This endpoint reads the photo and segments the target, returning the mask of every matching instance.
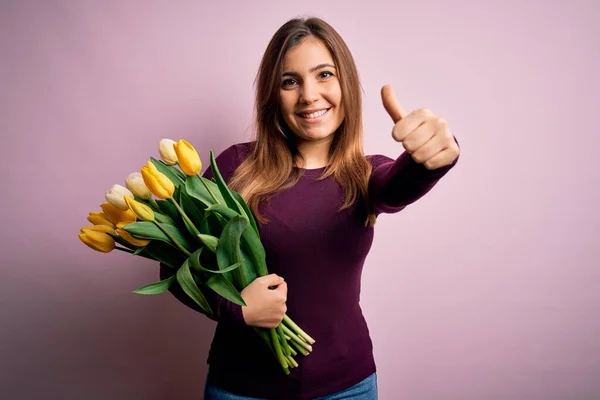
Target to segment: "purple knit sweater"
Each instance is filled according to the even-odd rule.
[[[259,205],[259,211],[270,220],[263,226],[259,225],[260,237],[265,249],[268,270],[283,277],[288,285],[287,314],[316,341],[310,354],[306,358],[300,354],[294,357],[300,366],[291,369],[289,375],[285,375],[271,352],[259,336],[244,321],[241,307],[219,296],[215,318],[218,322],[207,360],[211,382],[230,392],[245,396],[269,399],[304,400],[327,395],[351,387],[376,371],[370,334],[360,306],[361,276],[364,262],[372,244],[375,229],[364,227],[365,212],[358,206],[338,212],[344,198],[342,189],[332,176],[323,181],[316,181],[324,168],[303,169],[303,174],[295,186],[272,197],[270,201]],[[429,170],[414,161],[406,151],[395,160],[383,155],[366,156],[374,167],[369,183],[369,195],[376,213],[396,213],[425,195],[457,163],[435,170]],[[251,142],[233,144],[215,159],[223,176],[227,182],[249,152]],[[179,300],[195,310],[199,309],[181,290],[178,285],[173,285],[171,291]],[[167,278],[172,272],[170,268],[161,267],[161,279]],[[203,175],[209,179],[213,177],[210,165]]]

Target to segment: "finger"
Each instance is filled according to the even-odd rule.
[[[407,114],[404,110],[397,99],[391,86],[392,85],[384,85],[381,90],[381,94],[382,100],[384,107],[392,119],[395,124],[402,119]]]
[[[431,170],[443,167],[448,165],[454,162],[458,156],[460,151],[457,144],[454,142],[448,146],[438,153],[426,161],[424,164],[426,168]]]
[[[414,118],[411,122],[409,119],[414,116],[411,113],[400,125],[407,123],[410,127],[414,126],[415,127],[410,134],[401,139],[403,145],[406,151],[412,154],[414,152],[418,150],[432,139],[440,128],[439,124],[433,119],[424,120],[421,125],[417,125],[417,122]]]
[[[284,280],[284,279],[276,274],[272,273],[274,274],[267,275],[263,277],[262,278],[264,282],[267,286],[273,286],[281,284]]]
[[[450,148],[446,148],[428,160],[424,164],[427,169],[432,170],[451,164],[455,158],[454,152],[452,152]]]
[[[287,296],[288,287],[286,282],[284,282],[278,286],[275,290],[275,291],[279,292],[285,296]]]
[[[422,164],[430,160],[446,148],[446,144],[443,138],[439,134],[431,137],[428,141],[420,146],[416,151],[410,152],[412,157],[417,163]]]
[[[429,110],[427,109],[419,109],[413,111],[407,115],[393,127],[392,133],[392,137],[398,142],[402,142],[410,135],[420,127],[427,122],[437,117]]]

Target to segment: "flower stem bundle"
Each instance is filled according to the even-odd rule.
[[[90,212],[88,219],[93,225],[81,228],[79,239],[90,248],[105,253],[116,250],[158,261],[174,270],[169,278],[145,285],[135,290],[135,294],[154,295],[164,293],[176,281],[187,295],[197,304],[206,316],[215,316],[212,305],[216,304],[216,294],[236,304],[246,306],[240,292],[258,277],[268,275],[265,252],[255,219],[241,195],[228,187],[219,170],[212,151],[210,153],[210,164],[214,178],[209,180],[201,176],[202,162],[194,147],[182,138],[177,142],[165,138],[159,142],[160,160],[151,157],[139,172],[132,173],[125,179],[126,187],[115,185],[105,194],[106,203],[101,204],[102,212]],[[300,328],[289,316],[285,315],[279,326],[270,329],[253,326],[286,374],[299,365],[293,357],[309,355],[315,340]]]

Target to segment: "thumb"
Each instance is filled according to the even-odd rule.
[[[385,109],[391,117],[394,123],[396,123],[406,116],[406,113],[398,101],[390,84],[382,86],[381,93],[382,101]]]

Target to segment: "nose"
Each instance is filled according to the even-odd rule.
[[[303,84],[301,88],[300,98],[300,102],[307,104],[311,104],[319,99],[319,91],[317,83],[309,82],[307,79]]]

